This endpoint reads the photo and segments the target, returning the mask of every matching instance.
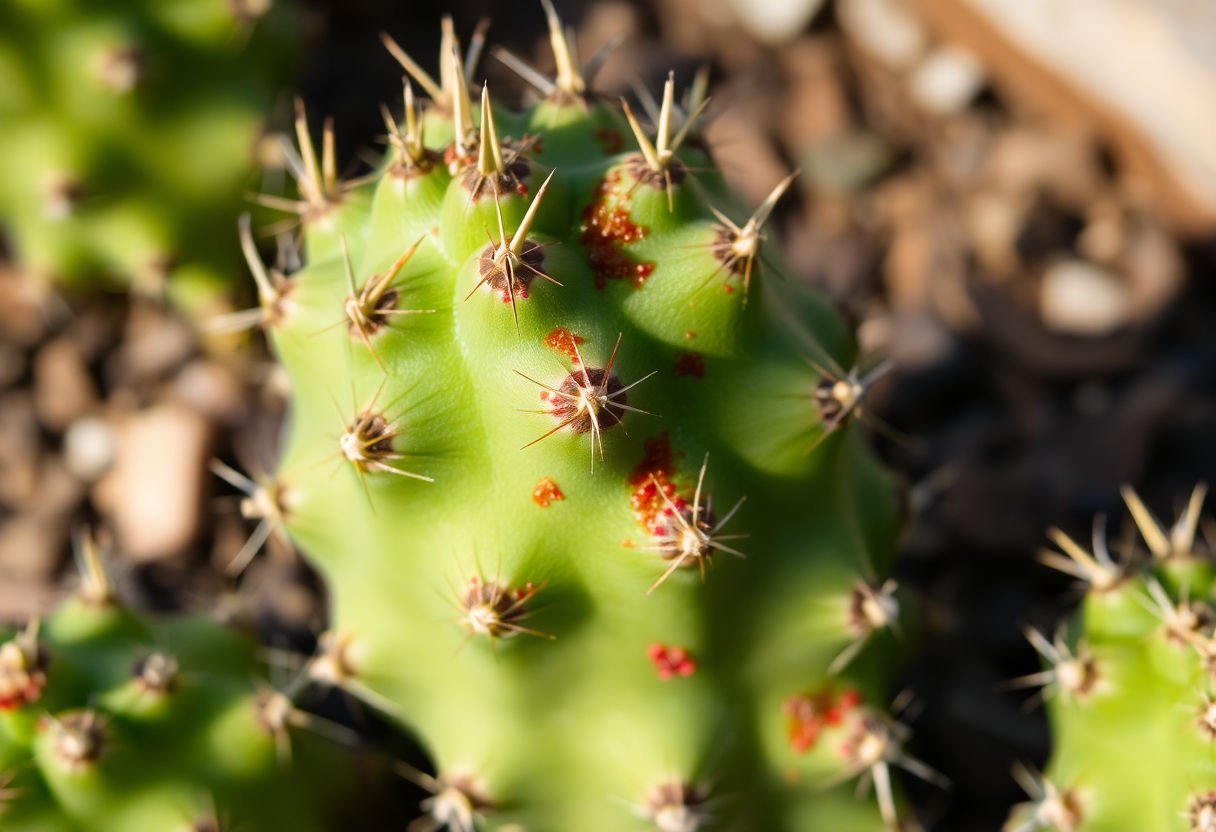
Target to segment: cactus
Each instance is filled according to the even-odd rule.
[[[251,646],[237,633],[199,615],[154,620],[119,604],[91,543],[84,544],[84,585],[46,618],[12,634],[0,633],[0,827],[11,832],[144,832],[148,830],[292,829],[321,831],[335,828],[337,801],[349,787],[348,756],[329,740],[297,730],[314,719],[295,708],[288,694],[256,681],[260,673]]]
[[[1120,832],[1133,829],[1148,832],[1206,832],[1216,828],[1216,700],[1212,692],[1215,611],[1212,606],[1213,566],[1210,555],[1195,544],[1205,487],[1198,486],[1177,522],[1164,529],[1129,487],[1122,494],[1148,549],[1148,558],[1130,551],[1113,558],[1106,543],[1102,518],[1096,522],[1091,551],[1056,529],[1050,533],[1060,550],[1044,553],[1045,562],[1084,581],[1086,594],[1075,619],[1052,638],[1031,629],[1027,636],[1044,659],[1045,669],[1021,681],[1044,688],[1056,747],[1045,775],[1023,766],[1015,773],[1030,799],[1016,809],[1006,827],[1007,832]]]
[[[319,158],[302,117],[299,219],[307,265],[288,277],[259,263],[246,222],[241,229],[261,300],[260,317],[293,384],[293,418],[284,458],[274,478],[244,485],[266,530],[289,534],[324,575],[331,590],[332,625],[311,674],[368,702],[414,732],[432,756],[436,773],[410,775],[429,793],[414,829],[645,830],[862,830],[903,827],[892,784],[894,767],[937,779],[905,750],[906,730],[885,709],[892,658],[882,645],[899,615],[894,583],[884,580],[898,524],[895,492],[854,426],[873,374],[857,371],[850,334],[823,298],[787,273],[765,237],[765,221],[792,177],[748,218],[731,199],[699,133],[703,83],[680,106],[670,77],[647,130],[636,113],[594,95],[552,8],[548,7],[557,78],[546,78],[506,53],[499,56],[536,86],[541,101],[519,113],[470,93],[469,73],[481,43],[463,60],[447,24],[437,82],[386,36],[390,50],[406,68],[403,120],[385,114],[391,152],[374,174],[358,182],[337,182],[327,133]],[[872,780],[877,800],[854,796]],[[433,99],[421,109],[414,84]]]
[[[218,291],[238,284],[241,257],[228,232],[248,190],[257,188],[255,151],[276,81],[286,66],[281,15],[264,16],[271,0],[126,0],[119,4],[77,0],[11,0],[0,5],[0,232],[9,236],[14,258],[35,278],[80,287],[133,286],[156,294],[166,291],[186,308],[215,311]]]

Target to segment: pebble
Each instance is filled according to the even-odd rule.
[[[62,337],[44,344],[35,355],[33,366],[35,406],[41,423],[47,428],[56,432],[64,430],[74,421],[82,417],[94,407],[98,397],[98,392],[81,355],[72,342]]]
[[[56,599],[58,591],[53,584],[39,580],[30,581],[6,578],[0,581],[0,621],[9,622],[25,622],[48,611]]]
[[[1067,259],[1055,262],[1043,272],[1039,307],[1041,318],[1047,327],[1061,333],[1090,337],[1106,335],[1127,323],[1131,311],[1127,286],[1120,278],[1108,270],[1083,260]]]
[[[85,417],[72,423],[64,435],[63,448],[65,464],[70,472],[84,482],[91,483],[104,474],[114,462],[116,451],[116,441],[112,428],[104,419],[96,417]]]
[[[1025,201],[991,189],[974,193],[968,201],[967,210],[964,216],[969,240],[979,264],[988,272],[999,275],[1014,273],[1019,263],[1016,247],[1018,236],[1023,225],[1026,208]]]
[[[199,359],[190,363],[175,376],[172,383],[172,392],[175,400],[219,423],[235,424],[244,416],[247,408],[240,378],[233,367],[214,361]]]
[[[153,306],[136,302],[132,305],[121,349],[115,357],[118,364],[116,377],[130,384],[161,379],[185,362],[196,349],[195,337],[184,321],[167,315]]]
[[[181,405],[161,404],[132,416],[119,427],[116,463],[110,473],[97,483],[94,496],[99,508],[107,515],[118,537],[119,550],[137,562],[172,558],[184,552],[197,535],[207,479],[207,463],[210,453],[211,427],[206,418]]]
[[[32,345],[42,338],[47,328],[48,289],[27,275],[3,262],[0,262],[0,339],[25,346]]]
[[[11,517],[0,526],[0,586],[13,581],[35,583],[49,582],[55,573],[61,554],[65,551],[72,518],[84,497],[84,488],[57,457],[47,456],[39,469],[33,495],[23,511]]]
[[[60,553],[66,543],[68,530],[65,523],[52,523],[48,519],[28,514],[17,516],[0,526],[0,584],[6,584],[10,581],[29,583],[50,582],[55,573]]]
[[[758,101],[764,101],[768,111],[744,113],[739,105],[727,109],[748,119],[752,133],[764,133],[766,124],[774,121],[785,144],[796,152],[802,148],[840,135],[854,128],[855,122],[848,90],[840,78],[848,63],[842,49],[829,38],[815,36],[801,38],[784,47],[779,55],[785,89],[779,97],[766,92],[763,88],[745,92],[740,104],[754,110]],[[765,84],[765,79],[759,79],[759,85]]]
[[[729,0],[738,18],[749,31],[758,38],[768,41],[779,41],[787,39],[801,32],[816,15],[824,5],[824,0]]]
[[[1017,126],[997,132],[987,163],[987,174],[990,184],[1000,193],[1019,196],[1041,190],[1063,206],[1079,213],[1089,210],[1103,186],[1104,176],[1097,159],[1096,149],[1091,138],[1080,131]]]
[[[870,54],[893,69],[905,69],[911,67],[926,50],[927,34],[923,24],[904,0],[840,0],[837,13],[842,26],[848,35]]]
[[[926,110],[941,115],[957,113],[969,104],[984,86],[985,74],[982,65],[972,53],[956,47],[940,47],[929,54],[913,71],[908,81],[911,95]]]
[[[7,507],[22,508],[32,499],[37,486],[40,449],[40,437],[32,396],[25,391],[5,393],[0,400],[0,503]]]
[[[24,351],[13,344],[0,342],[0,388],[6,388],[14,385],[20,380],[26,369],[27,358]]]
[[[852,130],[841,135],[820,141],[807,149],[800,158],[807,181],[818,191],[825,191],[839,195],[851,195],[859,192],[876,180],[889,165],[893,158],[892,150],[874,133],[861,130]]]
[[[788,170],[767,136],[755,127],[754,113],[725,111],[707,127],[707,136],[711,144],[719,148],[716,156],[727,181],[742,194],[749,205],[759,205],[777,184],[788,174]]]

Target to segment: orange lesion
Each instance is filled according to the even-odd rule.
[[[596,288],[603,289],[609,280],[627,280],[636,288],[640,288],[654,271],[656,264],[652,262],[638,261],[620,247],[643,240],[649,233],[649,228],[633,222],[627,207],[627,194],[621,190],[621,172],[613,169],[598,185],[594,198],[582,213],[579,241],[586,253],[594,274]]]
[[[644,458],[634,469],[629,479],[631,488],[630,507],[640,525],[650,531],[653,521],[665,504],[660,492],[665,491],[669,496],[675,493],[675,486],[670,481],[673,468],[673,453],[668,432],[647,439],[644,445]]]
[[[537,483],[532,492],[531,498],[536,505],[542,508],[546,508],[556,501],[564,500],[565,496],[555,481],[548,477],[544,477]]]
[[[720,520],[715,517],[712,508],[712,498],[703,486],[708,465],[708,453],[698,473],[696,486],[691,497],[681,493],[673,479],[672,455],[668,435],[664,434],[647,441],[644,459],[630,477],[630,506],[637,520],[650,535],[650,544],[641,548],[658,554],[670,564],[646,593],[652,593],[678,569],[695,567],[700,570],[702,578],[715,553],[722,552],[741,558],[746,556],[727,542],[746,538],[745,534],[721,534],[722,530],[736,514],[747,498],[742,496]]]
[[[585,342],[583,338],[574,333],[569,328],[559,326],[550,331],[543,340],[543,344],[550,349],[563,355],[576,364],[582,360],[577,347]]]
[[[856,690],[848,689],[838,693],[829,685],[818,690],[789,697],[781,705],[785,716],[789,746],[796,753],[803,754],[813,749],[824,732],[829,729],[840,727],[849,713],[861,703],[861,696]]]

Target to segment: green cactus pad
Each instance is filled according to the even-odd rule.
[[[13,0],[0,5],[0,232],[8,236],[17,262],[36,278],[89,287],[134,285],[148,291],[166,291],[187,306],[198,308],[216,300],[218,288],[234,286],[241,272],[239,255],[227,230],[249,192],[258,190],[255,152],[277,80],[286,66],[282,15],[265,16],[269,0],[125,0],[119,4],[78,0]]]
[[[520,114],[470,94],[449,26],[441,52],[446,69],[437,83],[388,40],[410,76],[404,123],[388,122],[392,151],[370,182],[343,188],[332,182],[322,210],[302,215],[307,267],[286,279],[251,259],[263,302],[263,319],[293,384],[293,422],[268,518],[283,525],[331,586],[333,628],[313,675],[360,696],[415,732],[434,758],[437,775],[414,775],[429,792],[418,828],[694,832],[701,829],[876,830],[897,825],[889,774],[895,766],[934,776],[903,751],[904,728],[884,715],[891,661],[880,646],[898,615],[893,584],[883,582],[897,529],[896,494],[853,424],[870,379],[857,374],[850,335],[826,301],[788,274],[763,234],[764,221],[789,180],[749,219],[726,191],[697,133],[698,101],[677,105],[670,81],[650,133],[629,113],[588,93],[550,8],[559,76],[540,85],[543,101]],[[880,799],[856,796],[857,779],[874,777]],[[425,113],[415,110],[413,83],[437,99]]]
[[[154,830],[285,829],[328,831],[339,821],[338,799],[350,792],[347,755],[330,741],[297,729],[310,719],[295,709],[289,697],[266,684],[249,641],[204,617],[150,618],[118,604],[100,571],[94,569],[82,590],[64,602],[48,617],[16,633],[0,634],[0,828],[13,832],[143,832]]]
[[[1055,751],[1044,776],[1022,768],[1017,774],[1030,800],[1017,808],[1006,827],[1009,832],[1124,832],[1206,832],[1216,825],[1216,711],[1212,682],[1214,665],[1212,586],[1214,574],[1210,554],[1198,550],[1195,539],[1205,488],[1196,488],[1188,507],[1171,529],[1163,529],[1129,488],[1123,494],[1149,549],[1150,561],[1111,558],[1100,530],[1095,532],[1094,548],[1088,551],[1058,531],[1052,533],[1063,554],[1046,553],[1045,561],[1086,581],[1088,592],[1075,621],[1052,640],[1032,631],[1028,634],[1047,667],[1028,681],[1045,686]]]

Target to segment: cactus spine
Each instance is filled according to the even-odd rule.
[[[636,114],[595,97],[552,8],[548,9],[558,74],[550,80],[504,56],[536,85],[541,101],[512,113],[472,86],[449,23],[436,81],[386,37],[406,73],[404,119],[386,118],[392,150],[369,183],[344,185],[328,178],[303,130],[300,215],[307,266],[287,279],[250,257],[262,301],[260,315],[293,382],[291,438],[273,487],[288,507],[274,516],[325,575],[332,590],[333,625],[313,675],[364,698],[415,732],[433,756],[438,773],[414,776],[429,792],[417,829],[641,830],[894,828],[899,824],[890,781],[895,766],[934,777],[904,750],[905,729],[883,712],[890,661],[878,644],[899,615],[892,584],[883,582],[898,522],[894,492],[852,425],[870,379],[839,369],[855,360],[848,333],[824,300],[787,274],[764,238],[764,222],[788,181],[752,217],[741,219],[698,134],[704,91],[678,105],[670,79],[648,130]],[[875,781],[878,801],[854,798],[857,778]],[[421,109],[413,85],[432,99]]]

